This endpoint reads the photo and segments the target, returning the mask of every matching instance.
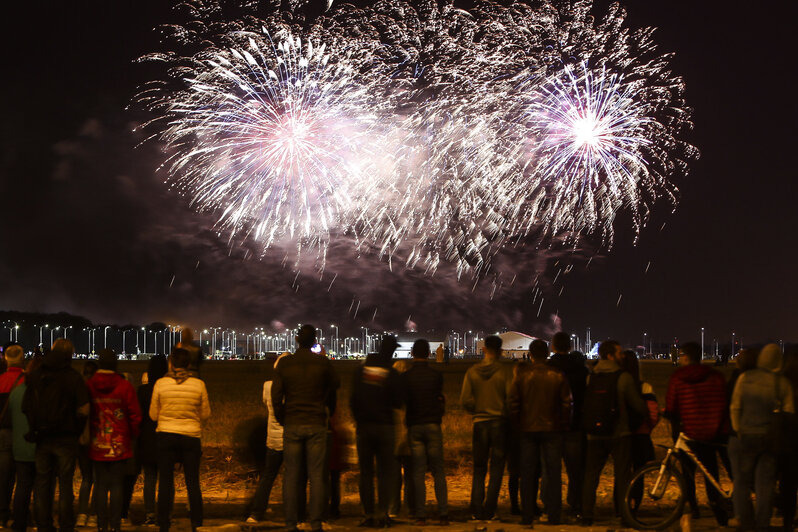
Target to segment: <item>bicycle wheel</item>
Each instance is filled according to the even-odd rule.
[[[672,464],[667,465],[658,485],[657,481],[660,475],[661,462],[655,462],[645,466],[635,473],[630,484],[625,491],[622,510],[626,523],[640,530],[660,530],[669,526],[679,519],[682,514],[685,503],[684,486],[684,480],[678,469]]]

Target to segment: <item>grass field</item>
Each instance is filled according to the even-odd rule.
[[[201,375],[207,386],[213,414],[203,431],[203,460],[202,475],[204,492],[209,494],[221,492],[230,498],[252,490],[260,467],[253,447],[263,446],[265,439],[265,409],[261,402],[262,384],[271,370],[272,363],[268,361],[208,361],[203,366]],[[454,361],[447,366],[432,364],[444,374],[444,391],[446,398],[446,413],[443,420],[443,431],[450,501],[468,501],[471,478],[471,417],[459,406],[459,394],[465,372],[474,362]],[[335,361],[334,366],[341,379],[341,386],[338,397],[339,414],[343,426],[348,428],[350,442],[354,442],[354,425],[349,408],[349,397],[353,372],[360,361]],[[643,361],[642,366],[643,378],[654,387],[659,403],[663,408],[667,382],[674,368],[668,361]],[[357,487],[356,465],[354,445],[349,445],[350,469],[342,475],[342,489],[344,500],[351,499],[356,501]],[[124,361],[120,363],[120,370],[131,374],[135,382],[140,382],[142,373],[146,370],[146,362]],[[657,425],[652,436],[655,443],[670,444],[670,427],[664,419]],[[273,497],[279,497],[280,489],[278,481]],[[732,368],[721,368],[728,375]],[[75,369],[81,369],[78,361]]]

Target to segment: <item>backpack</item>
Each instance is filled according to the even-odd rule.
[[[598,436],[612,436],[616,426],[618,415],[618,380],[623,371],[619,370],[614,372],[604,373],[595,373],[591,375],[585,392],[583,407],[583,427],[587,434]]]
[[[29,384],[23,401],[25,405],[24,409],[29,421],[30,432],[25,435],[25,439],[32,442],[38,442],[44,439],[58,436],[73,435],[77,437],[81,431],[78,425],[75,401],[75,392],[71,389],[69,381],[57,372],[42,371],[39,378]]]

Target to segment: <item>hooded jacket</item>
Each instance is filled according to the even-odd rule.
[[[203,381],[194,377],[189,377],[187,370],[177,370],[158,380],[154,387],[149,412],[150,418],[157,423],[156,431],[161,432],[179,434],[200,439],[202,431],[202,423],[210,417],[211,413],[206,387]]]
[[[792,385],[789,380],[777,372],[781,369],[782,359],[781,351],[776,344],[767,344],[758,357],[757,368],[746,371],[739,376],[732,395],[730,410],[732,426],[741,436],[750,435],[766,435],[769,429],[773,411],[780,406],[782,411],[791,413],[795,411]]]
[[[124,377],[110,370],[99,370],[87,383],[91,396],[90,435],[89,458],[96,461],[115,461],[127,459],[133,456],[132,440],[137,437],[142,416],[134,388]]]
[[[709,366],[696,363],[678,368],[672,375],[669,381],[666,397],[665,417],[671,420],[675,431],[680,431],[690,438],[702,441],[712,441],[728,433],[728,409],[725,378],[720,372]]]
[[[471,366],[467,371],[462,384],[460,403],[466,411],[472,414],[474,423],[504,418],[509,416],[508,402],[513,378],[512,366],[508,363],[501,360],[493,360],[486,358],[480,363]]]

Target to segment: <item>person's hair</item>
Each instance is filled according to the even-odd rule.
[[[4,357],[9,367],[13,366],[16,367],[24,367],[25,357],[23,348],[18,344],[12,344],[4,349]]]
[[[180,348],[175,348],[170,352],[169,360],[173,369],[184,369],[188,367],[190,359],[190,355],[188,351],[184,349]]]
[[[74,352],[74,347],[73,343],[69,340],[64,338],[59,338],[54,341],[51,348],[51,352],[57,355],[59,359],[63,358],[70,361]]]
[[[192,344],[193,340],[193,333],[192,329],[188,327],[181,328],[180,335],[181,343]]]
[[[316,330],[314,326],[309,324],[306,324],[301,326],[297,334],[297,342],[301,348],[311,348],[316,342]]]
[[[425,339],[417,339],[413,344],[411,351],[413,358],[425,359],[428,358],[431,352],[429,342]]]
[[[756,368],[757,366],[758,353],[756,349],[745,348],[740,350],[736,358],[736,366],[741,372]]]
[[[561,331],[554,334],[551,340],[551,349],[556,353],[568,353],[571,348],[571,341],[568,332]]]
[[[608,359],[609,356],[614,354],[620,345],[619,342],[609,339],[611,340],[606,340],[600,343],[598,351],[599,358],[603,360]]]
[[[549,354],[549,350],[547,345],[545,341],[538,339],[531,341],[529,348],[529,352],[532,359],[536,361],[542,361],[547,359]]]
[[[86,360],[83,366],[82,371],[83,379],[88,380],[95,375],[98,369],[98,364],[93,360]]]
[[[108,348],[105,348],[99,351],[97,363],[100,370],[105,370],[116,371],[118,362],[117,354],[113,350]]]
[[[148,383],[153,384],[159,379],[165,376],[168,371],[168,365],[167,358],[162,354],[156,354],[148,361],[147,374]]]
[[[629,373],[633,378],[635,383],[639,389],[641,385],[640,370],[639,361],[636,353],[632,350],[623,350],[623,356],[620,362],[621,370]]]
[[[484,340],[484,348],[486,352],[489,352],[495,355],[500,355],[502,350],[503,341],[499,336],[493,335],[489,335]]]
[[[680,350],[680,353],[683,353],[688,359],[691,363],[700,363],[702,358],[701,348],[699,344],[695,342],[688,342],[683,344]]]

